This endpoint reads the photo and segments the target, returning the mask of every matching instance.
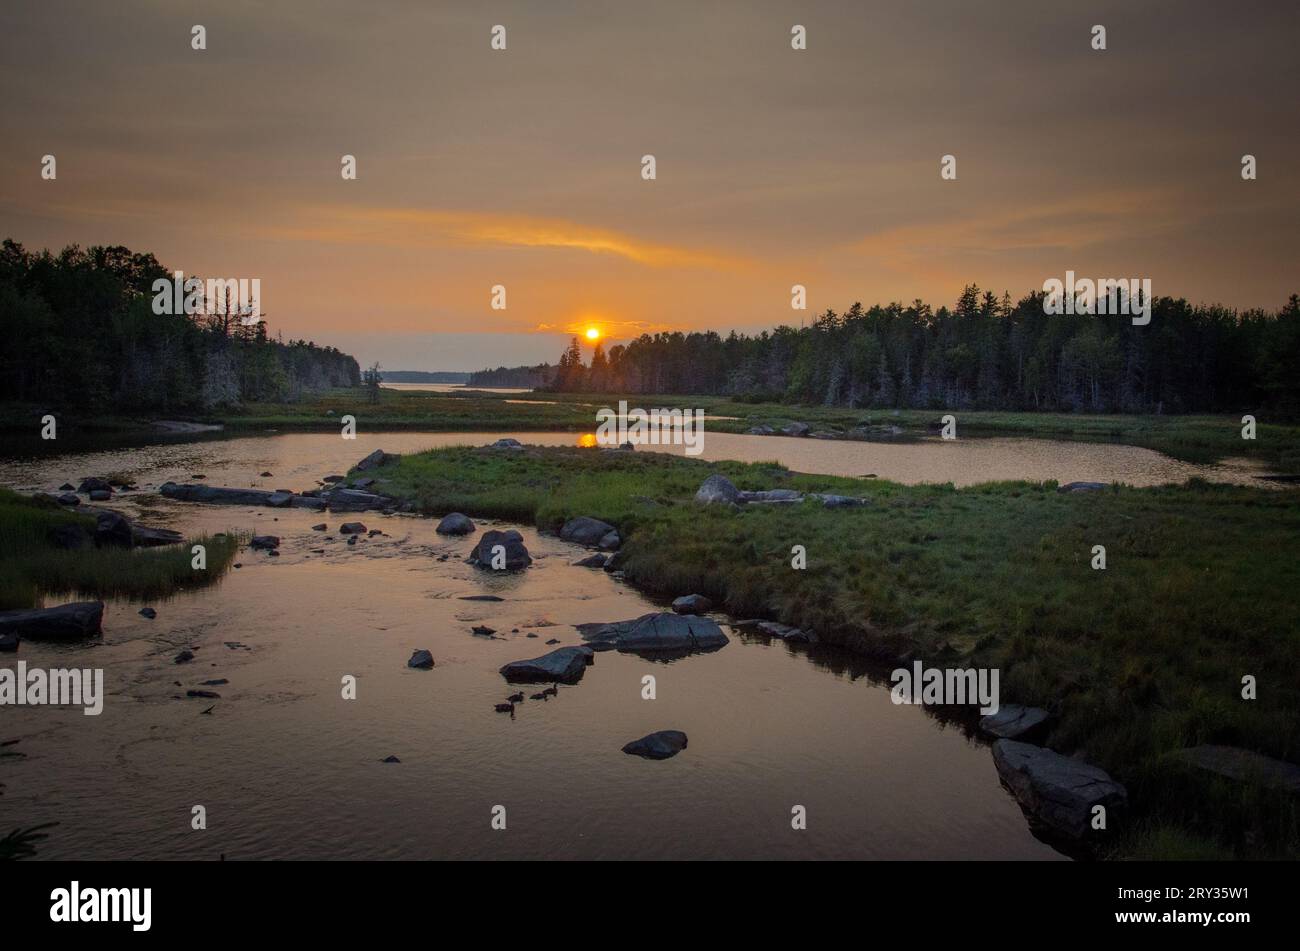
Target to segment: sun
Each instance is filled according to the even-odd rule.
[[[591,327],[586,330],[585,334],[588,340],[593,341],[598,341],[601,335],[599,328]]]

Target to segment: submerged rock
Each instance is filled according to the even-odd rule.
[[[34,640],[42,639],[67,641],[95,637],[101,635],[104,605],[102,601],[70,603],[51,608],[0,611],[0,637],[9,634]]]
[[[157,617],[157,613],[155,609],[151,607],[143,607],[138,613],[143,617],[147,619],[154,619]]]
[[[684,732],[673,730],[662,730],[623,745],[622,750],[625,754],[635,755],[650,759],[660,760],[670,758],[687,747],[687,737]]]
[[[1031,819],[1053,832],[1074,840],[1082,840],[1091,833],[1092,810],[1097,804],[1106,807],[1108,827],[1114,828],[1116,819],[1127,807],[1127,793],[1124,786],[1115,781],[1102,769],[1044,748],[1008,739],[999,739],[993,745],[994,761],[1001,779]]]
[[[419,649],[414,651],[406,666],[416,669],[432,669],[435,665],[434,660],[430,652],[424,649]]]
[[[592,547],[599,545],[604,537],[612,532],[616,533],[615,527],[607,523],[592,517],[580,516],[569,520],[561,528],[560,537],[564,540]]]
[[[513,683],[559,683],[574,684],[581,680],[587,666],[594,661],[592,648],[583,646],[579,647],[570,646],[559,648],[537,658],[512,662],[500,668],[500,672],[507,681]]]
[[[190,649],[182,649],[175,657],[173,662],[176,664],[180,664],[187,663],[193,660],[195,655]]]
[[[442,518],[435,530],[438,534],[455,535],[464,535],[476,531],[476,527],[473,521],[467,516],[458,512],[452,512]]]
[[[573,563],[574,566],[580,567],[604,568],[608,558],[605,554],[595,553],[577,562]]]
[[[660,612],[647,614],[632,620],[608,623],[582,624],[576,626],[584,640],[599,650],[615,649],[626,652],[687,652],[720,648],[728,643],[728,638],[715,621],[705,617]]]
[[[996,737],[1007,739],[1021,739],[1037,732],[1049,719],[1049,712],[1040,708],[1010,704],[1001,706],[997,713],[982,717],[978,724],[981,730]]]
[[[278,548],[280,544],[280,537],[271,535],[258,535],[252,537],[250,544],[250,548],[257,550],[273,550]]]
[[[490,530],[483,534],[467,560],[471,564],[483,569],[493,570],[493,548],[499,545],[504,548],[504,570],[521,570],[532,563],[532,559],[519,532],[515,530],[502,531]]]
[[[363,534],[367,531],[366,527],[363,523],[357,522],[348,522],[341,525],[339,530],[340,534],[346,535]]]

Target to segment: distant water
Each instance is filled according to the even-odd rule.
[[[479,391],[494,393],[526,393],[531,392],[531,388],[491,387],[483,387],[479,386],[471,387],[464,384],[434,383],[386,383],[381,383],[381,387],[397,390],[422,391],[446,393],[468,392]]]

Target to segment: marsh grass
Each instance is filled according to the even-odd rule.
[[[1300,855],[1300,818],[1294,798],[1209,777],[1170,759],[1170,752],[1201,743],[1224,743],[1297,762],[1300,753],[1300,495],[1191,481],[1184,485],[1060,495],[1054,483],[1005,482],[959,489],[787,473],[775,464],[707,463],[660,454],[557,448],[519,451],[449,448],[406,457],[386,473],[388,491],[413,499],[427,512],[503,517],[553,530],[575,515],[591,515],[617,524],[626,540],[620,562],[629,582],[660,596],[705,593],[736,616],[764,616],[813,630],[829,642],[888,659],[919,657],[931,664],[1000,668],[1002,701],[1046,706],[1058,716],[1048,745],[1095,761],[1128,785],[1137,818],[1120,848],[1150,854]],[[827,510],[811,502],[795,506],[701,507],[691,501],[701,481],[717,470],[744,489],[783,487],[869,496],[868,508]],[[1258,700],[1241,700],[1242,676],[1258,678]],[[1107,570],[1091,569],[1092,545],[1107,547]],[[790,569],[791,547],[807,548],[807,570]]]
[[[62,526],[76,526],[93,533],[95,520],[0,488],[0,610],[35,607],[43,595],[79,594],[100,597],[122,597],[134,600],[167,597],[179,591],[203,586],[219,579],[231,562],[240,542],[237,535],[201,536],[177,545],[140,549],[82,547],[70,551],[53,546],[52,534]],[[192,570],[191,546],[200,543],[207,548],[207,569],[203,573]]]

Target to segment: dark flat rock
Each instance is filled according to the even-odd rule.
[[[684,732],[673,730],[665,730],[653,733],[628,743],[621,748],[624,753],[650,759],[659,760],[670,758],[687,747],[687,737]]]
[[[559,683],[574,684],[581,680],[587,666],[594,662],[592,647],[560,647],[538,658],[513,662],[500,667],[500,672],[507,681],[513,683]]]
[[[1041,747],[1001,738],[993,744],[994,761],[1001,779],[1031,819],[1052,832],[1073,840],[1084,840],[1091,832],[1092,810],[1097,804],[1106,807],[1108,827],[1113,828],[1117,814],[1122,814],[1127,805],[1127,793],[1124,786],[1115,781],[1100,768]]]
[[[593,547],[599,545],[604,537],[612,532],[616,532],[615,527],[605,522],[589,516],[580,516],[569,520],[561,528],[560,537],[564,540],[579,544]]]
[[[705,617],[658,612],[625,621],[576,625],[583,639],[597,649],[615,649],[626,652],[688,652],[720,648],[728,643],[728,638],[715,621]]]
[[[1265,787],[1284,790],[1291,793],[1300,793],[1300,766],[1246,749],[1219,745],[1201,745],[1179,751],[1176,755],[1185,762],[1204,770],[1242,783],[1256,783]]]
[[[431,669],[436,665],[430,652],[425,649],[416,649],[408,661],[407,666],[414,669]]]
[[[979,723],[980,729],[986,733],[999,738],[1016,740],[1036,733],[1046,724],[1050,715],[1045,709],[1009,704],[1000,707],[997,713],[982,717]]]
[[[0,612],[0,636],[10,634],[23,638],[38,640],[42,639],[68,641],[95,637],[101,635],[104,603],[100,601],[88,602],[76,602],[51,608],[14,610]]]
[[[672,603],[672,610],[678,614],[700,614],[708,612],[712,607],[712,602],[707,597],[697,594],[690,594],[676,598]]]

